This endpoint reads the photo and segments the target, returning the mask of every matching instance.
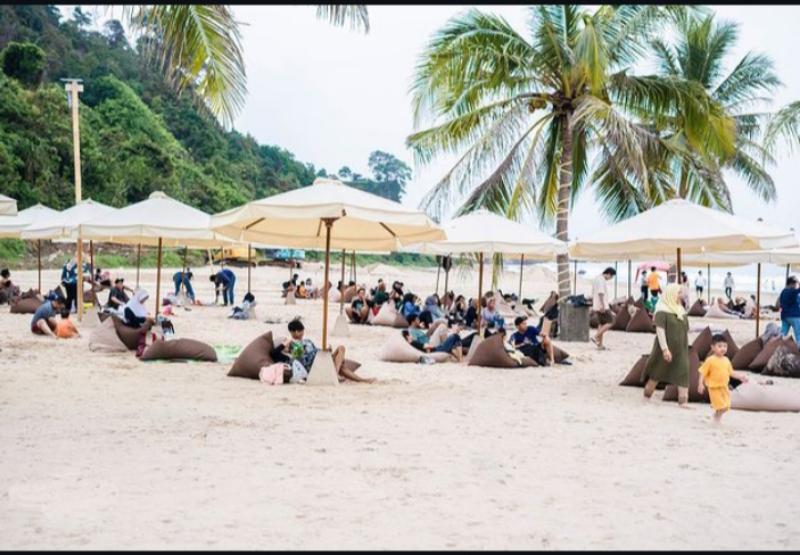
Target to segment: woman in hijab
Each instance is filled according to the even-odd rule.
[[[123,310],[124,316],[123,321],[128,327],[138,328],[142,327],[148,320],[152,321],[152,318],[148,316],[148,312],[144,304],[148,300],[149,295],[145,289],[137,289],[130,300],[126,304]]]
[[[444,314],[441,308],[441,303],[438,294],[434,293],[426,298],[425,302],[424,309],[430,312],[433,319],[439,319],[444,318]]]
[[[654,317],[656,329],[656,338],[644,372],[648,380],[645,386],[644,393],[645,398],[649,399],[659,383],[674,384],[678,389],[678,401],[681,407],[688,407],[688,390],[690,382],[690,374],[688,344],[688,317],[681,298],[683,294],[681,285],[672,282],[666,288],[657,303]]]

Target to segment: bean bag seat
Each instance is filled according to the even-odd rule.
[[[781,345],[785,345],[792,354],[800,354],[800,352],[795,341],[789,338],[777,337],[767,342],[759,353],[751,363],[748,368],[750,371],[761,372],[777,348]]]
[[[725,313],[716,303],[712,303],[708,308],[706,312],[705,317],[709,318],[726,319],[740,319],[740,317],[736,315]]]
[[[397,311],[394,305],[390,302],[385,302],[380,308],[377,314],[371,320],[372,325],[385,326],[393,327],[397,316]]]
[[[44,302],[35,297],[21,298],[10,301],[10,313],[15,314],[34,314],[41,305]]]
[[[655,333],[655,327],[652,318],[644,308],[639,308],[629,322],[626,328],[625,332],[644,333]]]
[[[31,288],[28,290],[20,294],[20,298],[24,299],[31,298],[35,298],[39,299],[41,298],[38,290],[36,289]]]
[[[735,355],[738,354],[739,348],[727,328],[723,334],[725,338],[727,345],[727,351],[726,356],[732,360]]]
[[[409,326],[407,318],[401,313],[396,311],[394,320],[393,327],[398,328],[408,328]]]
[[[141,334],[148,330],[153,325],[147,324],[139,328],[133,328],[124,324],[122,320],[115,316],[112,316],[112,320],[117,334],[122,343],[125,344],[128,350],[137,350]]]
[[[635,307],[638,309],[643,309],[644,307],[644,303],[642,299],[640,298],[634,302],[633,305]]]
[[[612,324],[611,330],[621,331],[625,331],[631,319],[630,311],[628,310],[628,306],[629,305],[625,304],[620,307],[620,309],[616,315]]]
[[[705,317],[707,309],[704,302],[699,298],[691,307],[688,312],[688,316],[699,317]]]
[[[522,367],[507,353],[503,344],[503,337],[497,334],[495,334],[484,340],[479,343],[468,363],[469,366],[478,366],[496,368],[514,368],[536,366],[536,362],[527,357],[523,357]]]
[[[711,348],[713,334],[710,327],[706,327],[695,339],[692,343],[691,346],[698,355],[701,361],[705,360]]]
[[[241,352],[235,361],[227,375],[231,377],[239,377],[259,380],[259,373],[261,368],[273,364],[270,354],[274,346],[272,332],[267,332],[254,340]]]
[[[800,355],[791,352],[789,348],[785,345],[779,345],[772,355],[762,371],[762,375],[772,375],[795,378],[800,378]]]
[[[87,303],[98,304],[97,294],[95,290],[88,290],[84,291],[83,298],[84,302]]]
[[[710,404],[710,401],[707,388],[702,396],[696,391],[701,378],[698,370],[701,364],[698,354],[693,349],[689,349],[690,380],[689,387],[689,402],[696,403],[703,403]],[[678,395],[677,386],[670,384],[666,386],[663,398],[663,401],[678,401]]]
[[[762,343],[760,338],[756,338],[740,347],[734,356],[730,357],[732,365],[735,370],[750,370],[749,366],[755,359],[762,349]]]
[[[178,338],[167,340],[159,340],[152,343],[142,354],[141,360],[175,360],[182,361],[193,360],[211,362],[217,362],[217,356],[213,347],[203,342],[197,340],[186,338]]]
[[[329,303],[336,303],[340,301],[341,297],[341,291],[333,287],[332,286],[329,290],[328,295],[328,299]]]
[[[590,328],[595,329],[599,327],[599,319],[596,312],[595,311],[591,311],[590,313],[590,317],[589,322]]]
[[[774,385],[762,385],[754,383],[744,383],[730,392],[731,404],[732,409],[741,410],[775,412],[800,412],[800,392],[784,389]]]
[[[344,298],[344,303],[350,303],[356,295],[357,289],[355,286],[350,286],[345,289],[343,294]]]
[[[386,342],[379,355],[379,359],[382,361],[400,363],[417,363],[421,357],[427,354],[418,350],[407,342],[402,336],[394,336]],[[452,358],[448,353],[444,353],[439,352],[435,353],[427,353],[431,358],[437,362],[446,362]]]
[[[554,355],[554,360],[557,364],[562,362],[570,356],[567,352],[555,345],[553,345]]]
[[[621,386],[628,386],[643,387],[646,381],[644,376],[644,372],[649,355],[645,354],[640,357],[636,362],[628,373],[619,384]]]
[[[108,353],[127,352],[128,348],[121,340],[116,331],[113,321],[110,319],[106,319],[93,329],[89,337],[89,350],[96,352],[104,352]]]

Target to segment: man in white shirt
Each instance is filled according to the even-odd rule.
[[[695,286],[696,292],[698,299],[702,299],[704,289],[706,285],[706,278],[703,276],[702,271],[698,271],[698,274],[695,280]]]
[[[592,340],[601,351],[606,349],[603,345],[603,336],[612,326],[614,319],[614,315],[610,309],[607,290],[607,282],[613,278],[616,273],[613,267],[609,267],[604,270],[602,274],[596,277],[593,283],[592,292],[593,303],[592,308],[592,312],[596,314],[598,322],[598,329],[596,334]]]
[[[731,272],[727,272],[727,274],[725,278],[724,283],[725,294],[729,300],[731,300],[734,286],[734,279],[732,276]]]

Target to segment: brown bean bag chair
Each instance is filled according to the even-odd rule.
[[[567,352],[555,345],[553,345],[554,355],[554,360],[557,364],[562,362],[570,356]]]
[[[36,289],[30,288],[29,290],[20,294],[20,298],[25,299],[32,298],[36,298],[42,300],[42,298],[39,293],[40,292]]]
[[[762,371],[762,375],[772,375],[793,378],[800,378],[800,356],[791,352],[790,348],[784,344],[777,347]]]
[[[468,363],[469,366],[478,366],[496,368],[514,368],[536,366],[536,362],[527,357],[523,357],[523,363],[521,367],[505,350],[503,343],[504,338],[497,333],[480,342]]]
[[[99,312],[97,313],[100,323],[104,322],[111,317],[111,314],[107,312]]]
[[[589,322],[590,328],[595,329],[599,327],[599,319],[596,312],[595,311],[591,311],[590,313],[590,317]]]
[[[93,329],[89,337],[89,347],[90,351],[111,353],[118,352],[127,352],[128,348],[121,340],[115,329],[114,322],[110,319],[106,319]]]
[[[704,301],[698,298],[695,302],[687,312],[689,316],[696,317],[704,317],[706,313],[706,307]]]
[[[37,298],[33,297],[25,298],[20,297],[20,298],[16,300],[12,299],[10,302],[10,313],[15,314],[34,314],[39,307],[44,303]]]
[[[778,337],[770,340],[766,344],[748,367],[749,370],[757,372],[761,372],[764,368],[778,346],[785,345],[792,354],[800,354],[800,352],[795,341],[789,338]]]
[[[652,318],[644,308],[639,308],[629,322],[626,328],[625,332],[644,333],[655,333],[655,327]]]
[[[401,313],[396,311],[393,327],[398,328],[408,328],[409,326],[408,321],[405,316]]]
[[[725,337],[727,345],[727,351],[726,356],[731,360],[738,354],[739,348],[731,335],[727,329],[723,334]]]
[[[698,370],[701,364],[699,357],[696,351],[690,348],[689,353],[690,376],[689,391],[689,402],[696,403],[710,403],[710,401],[707,388],[702,396],[698,394],[697,389],[699,382],[701,378]],[[677,386],[670,384],[666,386],[663,398],[663,401],[678,401],[678,395]]]
[[[692,343],[691,346],[698,355],[701,361],[705,360],[711,348],[713,334],[710,327],[706,327],[695,339]]]
[[[645,354],[640,357],[636,362],[628,373],[619,384],[621,386],[628,386],[643,387],[646,381],[643,373],[646,366],[649,355]]]
[[[193,360],[211,362],[217,362],[217,356],[213,347],[203,342],[187,338],[176,338],[178,339],[162,340],[156,341],[145,350],[140,358],[143,360],[171,360],[182,361]]]
[[[343,294],[344,298],[344,303],[350,303],[356,295],[357,290],[356,286],[350,286],[345,289]]]
[[[259,380],[259,372],[262,367],[271,365],[274,361],[271,358],[270,353],[274,347],[272,332],[267,332],[254,340],[241,352],[235,361],[227,375],[231,377],[239,377]]]
[[[115,316],[112,316],[112,320],[117,334],[122,343],[125,344],[128,350],[137,350],[141,334],[148,330],[153,326],[150,322],[139,328],[133,328],[124,324],[122,320]]]
[[[644,303],[642,299],[640,298],[633,303],[633,306],[637,308],[638,309],[643,309],[644,307]]]
[[[611,330],[621,331],[625,331],[631,319],[631,316],[627,304],[624,304],[616,315],[612,324]]]
[[[777,385],[762,385],[749,382],[740,385],[730,393],[732,409],[741,410],[776,412],[800,412],[800,392],[785,389]]]
[[[427,354],[420,351],[405,341],[402,336],[392,336],[384,345],[379,355],[379,359],[382,361],[400,363],[417,363],[421,357]],[[450,354],[438,352],[436,353],[427,353],[432,359],[439,363],[451,360]]]
[[[762,343],[760,338],[756,338],[739,348],[734,356],[730,357],[732,365],[735,370],[749,370],[749,366],[755,359],[762,349]]]
[[[84,303],[91,303],[96,305],[98,302],[97,294],[95,290],[88,290],[84,292],[83,297]]]

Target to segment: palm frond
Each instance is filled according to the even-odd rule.
[[[772,151],[777,141],[782,140],[786,142],[791,152],[800,144],[800,101],[795,101],[778,110],[768,122],[764,135],[764,148],[768,151]]]
[[[352,29],[358,29],[368,33],[370,28],[368,9],[366,5],[318,5],[317,12],[317,17],[328,21],[332,24],[338,26],[343,26],[349,23]]]
[[[782,84],[773,67],[772,61],[766,55],[747,53],[731,72],[715,89],[712,93],[713,97],[724,104],[737,103],[757,98],[759,93],[770,93]]]

